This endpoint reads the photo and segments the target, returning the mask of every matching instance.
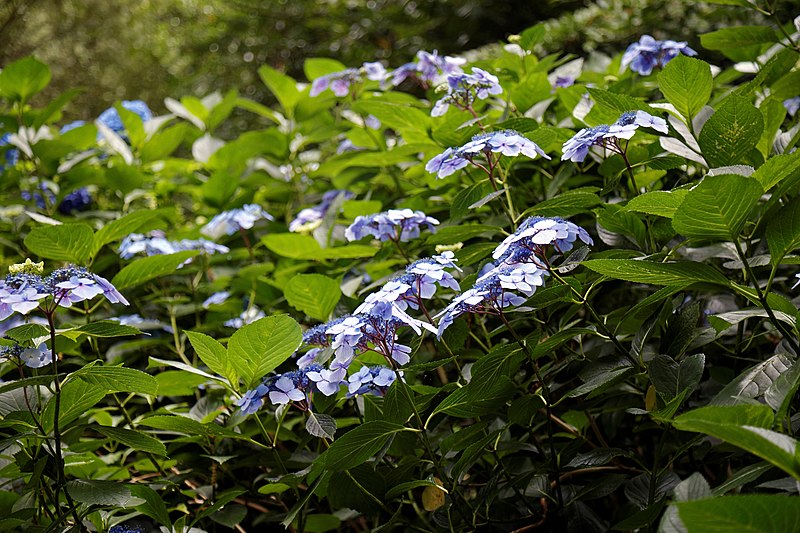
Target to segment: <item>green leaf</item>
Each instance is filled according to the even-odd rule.
[[[337,427],[336,421],[331,415],[309,412],[309,417],[307,420],[305,425],[307,432],[313,436],[333,440],[334,438]]]
[[[779,42],[776,33],[771,29],[765,26],[738,26],[736,27],[724,28],[716,31],[700,35],[701,44],[705,49],[719,51],[727,57],[736,61],[745,61],[755,59],[759,52],[761,45]]]
[[[200,359],[212,371],[228,379],[232,386],[238,387],[238,376],[235,368],[230,362],[225,347],[220,343],[211,337],[200,332],[185,331],[192,346]]]
[[[582,265],[594,271],[609,277],[633,282],[660,285],[688,286],[694,283],[709,283],[726,286],[728,285],[728,279],[721,273],[711,266],[703,263],[695,262],[658,263],[644,260],[614,259],[595,259],[582,262]]]
[[[685,358],[678,363],[670,357],[665,355],[658,355],[648,364],[648,373],[656,390],[666,401],[670,401],[684,391],[688,391],[687,396],[698,386],[704,370],[705,355],[701,354],[696,354]]]
[[[89,226],[82,224],[63,224],[65,225],[43,226],[34,228],[24,239],[24,243],[28,250],[42,258],[71,262],[82,265],[87,263],[93,243],[93,232]]]
[[[587,88],[588,92],[596,104],[585,119],[593,124],[611,124],[618,120],[621,114],[629,111],[642,110],[652,114],[657,115],[658,111],[652,108],[640,99],[629,96],[595,88]]]
[[[673,104],[678,111],[685,118],[688,124],[710,99],[713,83],[710,65],[703,61],[680,54],[670,61],[658,76],[659,88],[669,102]]]
[[[18,101],[24,104],[32,96],[36,94],[46,87],[50,81],[51,75],[49,67],[33,57],[26,57],[6,65],[0,72],[0,96],[13,101]]]
[[[15,327],[7,331],[4,336],[14,340],[18,343],[22,344],[28,341],[36,338],[49,336],[49,329],[39,324],[23,324],[23,325]]]
[[[339,61],[334,59],[321,57],[315,57],[313,58],[308,58],[304,61],[303,68],[304,73],[307,79],[311,81],[328,74],[344,71],[347,67]]]
[[[770,495],[758,494],[741,494],[717,498],[675,503],[681,520],[689,533],[726,533],[734,531],[738,533],[800,533],[800,499],[795,496],[775,494]]]
[[[749,157],[752,150],[756,147],[764,128],[763,118],[759,110],[746,99],[736,95],[732,95],[725,99],[721,105],[705,123],[700,133],[698,140],[703,156],[711,168],[750,163]]]
[[[780,420],[786,418],[793,399],[800,387],[800,365],[796,360],[789,370],[783,372],[773,381],[764,394],[764,398],[768,405],[776,411],[776,419]]]
[[[780,264],[781,260],[788,254],[800,246],[800,198],[794,197],[789,203],[778,210],[768,223],[766,233],[767,242],[770,252],[770,258],[773,265]]]
[[[731,174],[727,175],[706,176],[702,182],[689,191],[684,200],[678,208],[672,220],[673,228],[684,236],[711,239],[719,239],[731,241],[737,239],[749,215],[758,202],[763,192],[758,182],[752,178]]]
[[[161,441],[151,436],[145,434],[139,431],[121,428],[105,426],[90,426],[90,428],[103,434],[110,438],[119,442],[133,449],[160,456],[167,456],[166,447]]]
[[[186,137],[190,128],[189,124],[182,122],[156,132],[145,142],[140,151],[140,155],[142,162],[147,163],[163,159],[173,153],[183,141]]]
[[[332,259],[361,258],[372,257],[378,252],[379,248],[366,245],[351,245],[328,248],[322,248],[313,237],[306,235],[291,233],[283,234],[269,234],[261,238],[262,242],[273,252],[284,257],[295,259],[317,260]]]
[[[353,468],[365,462],[379,451],[390,437],[399,432],[408,430],[405,426],[384,421],[371,421],[363,424],[350,431],[333,443],[324,455],[324,466],[325,470],[339,471]]]
[[[119,290],[135,286],[159,277],[174,273],[186,260],[200,254],[199,250],[189,250],[167,255],[160,255],[142,258],[135,260],[121,270],[112,280],[112,284]]]
[[[203,424],[186,416],[172,415],[157,415],[144,418],[139,422],[139,425],[190,436],[222,436],[230,438],[243,439],[242,435],[222,427],[214,423]]]
[[[320,274],[298,274],[290,279],[284,288],[284,295],[289,304],[309,316],[324,322],[328,320],[342,294],[337,280],[328,277]]]
[[[391,488],[384,496],[384,500],[390,500],[407,492],[416,488],[423,487],[435,487],[446,492],[447,492],[441,485],[430,479],[418,480],[401,483]]]
[[[59,422],[62,428],[79,417],[86,414],[88,410],[106,396],[107,391],[105,387],[92,384],[79,379],[64,382],[61,392],[61,404]],[[46,431],[52,431],[55,407],[55,397],[51,397],[46,404],[44,412],[41,418],[42,424]]]
[[[135,211],[106,224],[94,235],[90,255],[90,257],[94,257],[104,245],[116,241],[136,232],[142,227],[148,224],[154,220],[165,215],[168,210],[163,209],[159,210],[147,210]]]
[[[552,87],[545,72],[532,72],[523,78],[511,91],[510,97],[512,102],[520,113],[524,113],[536,104],[551,97]]]
[[[442,412],[458,418],[470,418],[494,412],[517,392],[511,381],[503,375],[502,379],[496,379],[490,386],[481,380],[458,389],[447,396],[432,412],[429,419],[435,415]]]
[[[787,435],[770,430],[774,419],[774,414],[770,406],[749,404],[723,407],[712,406],[699,408],[681,415],[672,421],[677,429],[707,434],[732,444],[764,459],[800,480],[800,455],[798,447],[798,441]]]
[[[769,389],[783,373],[787,372],[792,365],[792,360],[785,354],[777,354],[749,368],[727,384],[713,399],[709,404],[716,406],[729,406],[744,403],[752,403],[754,399],[758,398],[766,394]]]
[[[279,102],[287,116],[292,116],[296,105],[299,100],[301,95],[296,86],[295,80],[288,76],[264,64],[258,69],[258,73],[262,80]]]
[[[426,132],[430,127],[431,118],[427,113],[412,105],[386,102],[377,100],[363,100],[356,103],[352,106],[355,111],[365,115],[372,115],[379,119],[383,125],[396,130],[409,130],[422,132]]]
[[[628,202],[624,209],[631,211],[635,211],[668,218],[672,218],[689,191],[682,189],[670,191],[654,191],[645,193],[635,197]]]
[[[465,241],[484,234],[488,233],[493,235],[499,232],[500,228],[493,226],[474,224],[464,224],[466,225],[449,226],[437,229],[436,233],[427,238],[426,243],[435,245],[440,244],[452,244]]]
[[[89,505],[114,506],[112,507],[130,508],[144,503],[141,499],[133,496],[127,485],[115,481],[97,480],[74,480],[66,483],[66,489],[75,501]]]
[[[600,204],[601,200],[596,194],[584,191],[568,191],[559,195],[536,204],[525,212],[526,215],[537,215],[545,217],[567,217],[587,212],[591,208]]]
[[[91,365],[82,368],[70,374],[67,379],[71,382],[77,378],[108,392],[130,392],[149,395],[157,395],[157,381],[153,376],[136,369],[114,366],[105,366]]]
[[[265,375],[276,368],[293,354],[302,342],[302,333],[298,324],[290,317],[286,315],[276,315],[264,318],[244,326],[235,332],[228,343],[228,355],[232,365],[236,366],[247,388],[251,388]]]
[[[782,154],[771,157],[761,166],[755,172],[752,177],[758,181],[762,186],[763,190],[767,191],[777,184],[790,178],[800,175],[800,149],[788,154]]]
[[[138,329],[131,326],[123,325],[118,322],[107,320],[94,322],[80,326],[64,333],[59,332],[59,334],[70,336],[67,334],[79,333],[90,337],[107,338],[126,336],[134,336],[143,333]]]
[[[145,502],[135,507],[137,511],[155,520],[161,524],[170,528],[172,524],[163,498],[151,488],[142,484],[134,484],[127,486],[133,495],[145,501]]]

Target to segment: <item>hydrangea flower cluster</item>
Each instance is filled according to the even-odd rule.
[[[393,86],[397,86],[407,79],[416,78],[425,86],[441,84],[449,75],[457,75],[463,73],[462,67],[467,61],[463,58],[448,56],[440,56],[435,49],[433,52],[419,51],[416,55],[416,60],[403,65],[387,74]]]
[[[40,368],[52,363],[52,353],[48,346],[43,342],[37,346],[25,348],[17,344],[0,346],[0,361],[14,358],[19,360],[23,364],[31,368]]]
[[[218,239],[224,235],[232,235],[238,231],[251,229],[257,221],[264,219],[270,221],[274,220],[272,216],[262,208],[255,204],[247,204],[240,208],[223,212],[217,215],[201,229],[201,233],[214,239]]]
[[[289,225],[289,232],[298,232],[311,231],[319,226],[327,214],[335,199],[340,196],[345,200],[355,198],[354,193],[344,190],[331,190],[324,194],[320,203],[313,207],[301,210],[293,221]]]
[[[459,73],[448,75],[447,80],[447,94],[436,102],[431,111],[431,116],[437,117],[445,114],[451,104],[463,110],[471,109],[474,102],[479,99],[486,99],[491,95],[498,95],[504,92],[497,77],[479,68],[473,67],[472,74]]]
[[[19,150],[15,148],[10,148],[5,151],[4,157],[5,161],[5,165],[0,165],[0,172],[6,167],[12,167],[16,165],[19,159]],[[0,137],[0,147],[10,145],[11,133],[6,133]]]
[[[532,159],[540,156],[546,159],[551,159],[537,144],[513,130],[503,130],[475,135],[471,141],[458,148],[448,148],[443,152],[428,161],[425,168],[428,172],[437,174],[437,178],[444,178],[451,175],[471,163],[475,164],[475,158],[480,155],[485,156],[488,160],[491,168],[496,162],[492,157],[493,153],[513,157],[524,155]]]
[[[125,128],[118,111],[115,107],[110,107],[101,113],[97,120],[104,125],[116,133],[121,134],[125,131]],[[144,101],[138,100],[129,101],[125,100],[120,103],[123,108],[136,114],[145,122],[153,118],[152,112]]]
[[[92,202],[92,198],[87,188],[81,187],[67,194],[58,206],[58,211],[64,215],[68,215],[75,211],[84,211],[89,209]]]
[[[9,268],[10,274],[0,282],[0,320],[4,320],[16,312],[25,315],[43,305],[51,312],[58,306],[69,307],[76,303],[102,295],[112,303],[121,303],[129,306],[129,303],[108,280],[81,267],[71,266],[55,270],[44,278],[40,275],[43,269],[43,263],[35,264],[29,261],[22,265],[14,265]]]
[[[783,105],[787,111],[790,116],[794,117],[796,113],[800,110],[800,96],[795,96],[797,97],[790,98],[783,101]]]
[[[410,360],[411,348],[398,342],[398,328],[409,326],[419,335],[423,328],[435,333],[436,329],[430,323],[411,317],[405,310],[424,308],[423,300],[433,298],[438,286],[459,290],[458,284],[446,268],[458,269],[453,252],[445,253],[417,261],[407,267],[405,273],[383,285],[378,291],[369,295],[353,315],[338,318],[308,329],[303,336],[304,344],[324,347],[311,349],[296,362],[300,370],[269,378],[258,388],[248,392],[238,403],[245,415],[254,412],[263,404],[263,398],[273,391],[269,398],[273,404],[307,400],[306,393],[313,390],[329,396],[337,393],[343,385],[348,387],[348,398],[360,394],[383,394],[396,378],[396,373],[392,368],[380,366],[363,368],[347,377],[347,370],[360,352],[372,351],[382,355],[393,368],[404,365]],[[322,368],[316,359],[324,356],[326,352],[334,355],[327,368]],[[296,386],[301,375],[313,382],[314,388]],[[279,382],[283,385],[276,391],[270,387],[277,387]],[[280,381],[287,376],[289,380]]]
[[[383,85],[387,76],[387,71],[380,62],[366,62],[359,68],[349,68],[342,71],[336,72],[319,77],[313,80],[310,92],[310,97],[316,97],[327,89],[329,89],[338,97],[343,97],[349,94],[351,85],[361,82],[364,78],[374,81],[380,81]]]
[[[323,369],[318,365],[311,365],[305,368],[275,376],[270,376],[254,389],[247,391],[235,404],[240,407],[243,414],[253,414],[264,405],[264,399],[268,397],[271,403],[275,405],[282,405],[291,402],[305,402],[304,409],[308,406],[309,394],[315,390],[315,382],[309,378],[309,373],[319,372]]]
[[[56,194],[53,189],[55,185],[47,182],[40,182],[37,186],[35,190],[31,191],[25,190],[21,191],[21,196],[24,201],[28,202],[33,201],[38,208],[45,209],[56,202]]]
[[[410,209],[397,209],[370,215],[356,217],[355,221],[345,230],[345,236],[348,241],[355,241],[369,235],[383,242],[390,240],[398,242],[405,242],[418,237],[423,228],[435,233],[435,226],[439,224],[438,220],[420,211],[414,211]]]
[[[583,162],[592,146],[601,146],[617,153],[623,153],[624,151],[617,141],[621,139],[630,139],[639,127],[651,128],[661,133],[668,133],[668,126],[664,119],[655,117],[644,111],[639,110],[624,113],[613,125],[600,125],[590,128],[584,128],[563,144],[562,149],[562,161],[570,160],[576,162]]]
[[[200,250],[205,254],[227,253],[231,250],[227,247],[204,239],[184,239],[177,241],[172,241],[167,239],[164,232],[155,229],[147,235],[135,233],[127,236],[121,243],[118,251],[122,259],[129,259],[137,254],[143,254],[147,256],[160,255],[167,255],[189,250]]]
[[[488,265],[473,287],[455,297],[447,307],[436,316],[440,318],[437,334],[439,338],[457,317],[465,313],[498,313],[506,307],[520,305],[540,287],[544,285],[544,280],[549,274],[548,246],[552,246],[560,254],[570,251],[577,239],[591,246],[594,242],[585,230],[571,222],[558,218],[531,217],[521,224],[517,231],[505,239],[493,252],[495,263]]]
[[[630,70],[644,76],[650,75],[655,67],[661,68],[674,58],[681,53],[688,56],[693,56],[698,53],[688,46],[687,42],[679,42],[671,40],[659,41],[648,35],[643,35],[638,42],[630,44],[622,58],[621,64],[623,68],[629,66]]]

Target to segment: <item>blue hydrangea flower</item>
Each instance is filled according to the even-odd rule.
[[[523,222],[515,232],[504,239],[493,252],[493,259],[503,262],[522,262],[518,257],[540,251],[545,246],[554,246],[559,253],[566,253],[572,249],[575,241],[579,239],[587,245],[593,245],[593,241],[586,230],[569,221],[559,218],[530,217]]]
[[[480,134],[473,137],[471,141],[458,148],[448,148],[442,153],[429,160],[425,168],[428,172],[437,174],[437,178],[444,178],[473,162],[474,158],[481,154],[489,158],[493,152],[512,157],[524,155],[532,159],[540,156],[546,159],[551,159],[537,144],[513,130],[498,131]]]
[[[223,323],[224,326],[238,329],[244,326],[252,323],[265,317],[266,315],[262,310],[255,306],[250,306],[242,312],[239,317],[236,317],[228,320]]]
[[[507,292],[502,286],[497,274],[493,273],[492,275],[485,276],[470,289],[456,296],[446,308],[435,317],[440,319],[436,337],[440,339],[444,332],[454,321],[457,317],[465,313],[475,313],[480,312],[489,313],[496,312],[508,306],[517,306],[523,304],[526,299],[511,292]]]
[[[416,61],[405,64],[391,72],[391,85],[397,86],[407,79],[412,78],[418,79],[424,86],[437,85],[445,80],[448,75],[459,74],[463,72],[461,66],[466,63],[465,59],[457,57],[445,56],[440,56],[436,50],[432,52],[420,51],[416,54]]]
[[[678,42],[670,40],[660,41],[648,35],[643,35],[638,42],[630,44],[623,55],[621,63],[623,68],[629,66],[630,70],[644,76],[651,74],[654,68],[665,66],[668,62],[681,53],[688,56],[693,56],[697,54],[686,42]]]
[[[248,391],[239,399],[234,404],[240,407],[242,413],[246,415],[253,414],[263,406],[264,398],[269,392],[269,387],[262,383],[256,388]]]
[[[352,84],[360,81],[360,73],[358,69],[350,68],[343,71],[333,73],[316,78],[312,83],[311,89],[309,93],[311,97],[316,97],[328,88],[338,97],[343,97],[348,95]]]
[[[11,167],[16,165],[19,160],[19,150],[15,148],[11,148],[6,150],[4,156],[5,161],[5,165],[0,165],[0,171],[7,167]],[[9,145],[11,138],[12,133],[6,133],[0,137],[0,147]]]
[[[346,368],[339,368],[334,370],[324,369],[317,371],[311,371],[305,372],[309,379],[315,383],[317,390],[326,396],[330,396],[335,394],[339,391],[340,387],[344,382],[346,375]]]
[[[784,106],[790,116],[794,117],[796,113],[800,110],[800,96],[795,96],[797,97],[790,98],[783,101]]]
[[[450,105],[454,105],[462,109],[470,109],[475,101],[487,99],[491,95],[498,95],[504,92],[497,77],[479,68],[474,67],[471,74],[458,73],[449,75],[447,79],[447,94],[435,103],[431,112],[431,116],[437,117],[445,114]]]
[[[348,389],[347,397],[351,397],[359,395],[368,394],[383,396],[391,385],[396,379],[396,374],[392,369],[382,366],[363,366],[355,373],[349,376],[347,381]]]
[[[296,363],[299,369],[303,369],[313,364],[315,364],[318,356],[322,351],[322,348],[312,348],[303,355],[297,359]]]
[[[58,211],[64,215],[68,215],[75,211],[85,211],[89,209],[92,202],[92,198],[87,188],[81,187],[67,194],[58,206]]]
[[[60,128],[59,134],[62,135],[70,131],[86,125],[86,122],[82,120],[76,120],[65,125]]]
[[[556,76],[556,77],[553,83],[553,89],[571,87],[576,81],[575,77],[571,76]]]
[[[563,144],[561,161],[583,162],[592,146],[602,146],[618,153],[622,153],[622,149],[618,143],[618,139],[630,139],[639,127],[651,128],[661,133],[668,133],[668,127],[665,120],[640,110],[623,113],[613,125],[601,125],[590,128],[584,128]]]
[[[204,239],[185,239],[177,241],[171,241],[167,239],[164,232],[159,230],[153,230],[147,235],[133,233],[127,236],[121,243],[118,251],[122,259],[129,259],[135,255],[142,254],[148,256],[173,254],[183,251],[198,250],[206,254],[227,253],[231,250],[227,247]],[[192,262],[190,258],[180,266]]]
[[[40,346],[22,349],[19,355],[20,360],[27,366],[31,368],[41,368],[51,363],[52,361],[52,352],[44,342],[39,345]]]
[[[201,228],[201,233],[214,239],[218,239],[224,235],[232,235],[238,231],[251,229],[258,220],[274,220],[272,216],[259,206],[255,204],[248,204],[240,208],[223,212],[215,216],[211,221]]]
[[[438,220],[420,211],[413,211],[409,209],[400,209],[364,216],[358,216],[352,224],[345,230],[345,236],[348,241],[355,241],[369,235],[383,242],[390,240],[405,242],[418,237],[423,228],[435,233],[435,226],[439,224]]]
[[[104,125],[116,133],[121,134],[125,131],[120,115],[116,108],[112,106],[101,113],[97,120]],[[152,112],[144,101],[139,100],[129,101],[126,100],[121,103],[122,107],[136,114],[145,122],[153,118]]]
[[[352,192],[344,190],[331,190],[324,194],[321,202],[317,205],[313,207],[301,210],[293,221],[289,225],[289,232],[311,231],[320,225],[327,214],[334,201],[340,196],[345,200],[354,198],[355,196]]]
[[[54,191],[55,185],[49,182],[44,182],[39,183],[35,190],[32,192],[25,190],[21,191],[21,197],[25,202],[33,201],[38,208],[45,209],[56,202],[56,194]]]
[[[220,291],[222,292],[217,292],[208,297],[202,304],[203,309],[208,309],[212,305],[220,305],[224,303],[230,297],[231,293],[227,291]]]

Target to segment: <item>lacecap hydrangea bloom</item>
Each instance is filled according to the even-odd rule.
[[[87,188],[81,187],[67,194],[62,200],[58,206],[58,211],[64,215],[68,215],[75,211],[87,211],[91,206],[92,198]]]
[[[405,64],[390,72],[388,75],[393,86],[397,86],[407,79],[414,78],[418,80],[424,85],[437,85],[443,82],[448,75],[459,74],[463,72],[461,67],[467,61],[463,58],[439,55],[435,49],[433,52],[421,51],[417,52],[415,61]]]
[[[314,98],[329,88],[336,97],[343,97],[349,94],[351,86],[356,83],[360,83],[365,78],[369,80],[384,82],[387,77],[387,71],[380,62],[366,62],[359,68],[350,68],[315,78],[312,82],[311,89],[309,95]]]
[[[474,161],[476,157],[482,155],[489,159],[494,154],[514,157],[523,155],[533,159],[540,156],[546,159],[551,159],[537,144],[513,130],[502,130],[477,135],[473,137],[471,141],[460,147],[447,149],[427,162],[425,169],[429,172],[436,174],[437,178],[444,178],[451,175]]]
[[[299,212],[296,217],[289,225],[289,231],[294,232],[311,231],[320,225],[327,214],[334,201],[341,196],[344,201],[356,197],[352,192],[344,190],[330,190],[323,195],[322,200],[319,204],[313,207],[304,209]]]
[[[669,132],[665,119],[655,117],[644,111],[639,110],[627,112],[621,115],[617,122],[611,125],[600,125],[590,128],[584,128],[563,144],[562,148],[563,154],[561,160],[566,161],[583,162],[592,146],[601,146],[608,148],[617,153],[621,153],[622,149],[618,143],[618,139],[630,139],[639,127],[649,128],[665,134]]]
[[[147,256],[160,255],[168,255],[189,250],[199,250],[205,254],[228,253],[230,248],[205,239],[185,239],[174,241],[167,239],[163,231],[153,230],[147,235],[134,233],[129,235],[122,241],[118,250],[122,259],[129,259],[137,254],[143,254]]]
[[[435,233],[435,226],[439,224],[438,220],[420,211],[414,211],[410,209],[396,209],[375,214],[363,216],[358,216],[345,232],[345,236],[348,241],[357,241],[369,235],[381,241],[393,240],[405,242],[418,237],[423,228]]]
[[[252,414],[262,407],[265,399],[269,399],[270,403],[274,405],[283,405],[292,402],[308,402],[309,396],[316,388],[315,382],[309,378],[308,373],[319,372],[323,369],[318,365],[312,365],[305,368],[266,378],[261,384],[254,389],[248,391],[234,404],[240,407],[242,414]]]
[[[659,41],[648,35],[643,35],[638,42],[630,44],[623,55],[621,63],[623,68],[629,66],[630,70],[644,76],[651,74],[655,67],[661,68],[678,55],[683,54],[692,57],[698,53],[688,46],[687,42],[679,42],[671,40]]]
[[[436,316],[439,320],[437,336],[441,336],[457,317],[465,313],[498,313],[503,309],[510,306],[519,306],[539,288],[544,285],[545,278],[549,276],[549,268],[548,247],[553,247],[555,251],[562,254],[571,250],[578,239],[588,245],[594,244],[586,230],[569,221],[558,218],[531,217],[522,223],[518,229],[504,240],[493,252],[494,263],[488,264],[476,281],[473,287],[456,296],[445,309]]]
[[[238,231],[251,229],[258,220],[267,220],[272,221],[273,217],[261,207],[255,204],[247,204],[240,208],[223,212],[215,216],[206,225],[201,228],[201,233],[214,239],[220,238],[224,235],[232,235]]]
[[[123,133],[125,129],[120,116],[116,108],[112,106],[101,113],[97,120],[104,125],[113,131],[119,134]],[[136,114],[145,122],[153,118],[152,112],[144,101],[138,100],[129,101],[125,100],[120,104],[123,108]]]
[[[431,116],[437,117],[445,114],[451,104],[462,109],[470,109],[475,101],[487,99],[491,95],[498,95],[504,92],[497,77],[479,68],[474,67],[471,74],[460,73],[450,74],[447,78],[447,94],[435,103],[431,112]]]
[[[45,277],[40,276],[43,267],[43,263],[35,264],[28,260],[24,265],[14,265],[9,268],[10,273],[0,282],[0,320],[4,320],[15,313],[26,315],[39,307],[52,313],[57,306],[70,308],[73,304],[102,295],[111,303],[121,303],[125,305],[130,304],[108,280],[81,267],[71,266],[58,269]]]

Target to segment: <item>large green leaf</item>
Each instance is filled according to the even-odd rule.
[[[688,533],[800,533],[800,499],[796,496],[772,494],[741,494],[729,496],[676,503],[680,518]]]
[[[238,376],[235,366],[231,364],[224,346],[210,336],[198,332],[186,331],[188,337],[192,346],[200,359],[212,371],[228,379],[230,383],[234,388],[238,388]]]
[[[78,379],[66,381],[61,390],[60,412],[59,421],[62,428],[70,422],[85,414],[89,409],[106,396],[107,392],[105,386],[97,385]],[[47,403],[41,419],[45,431],[52,431],[55,409],[55,397],[51,397]]]
[[[42,226],[34,228],[24,239],[24,243],[28,250],[42,258],[71,262],[82,265],[87,263],[93,244],[93,232],[89,226],[82,224],[63,224],[65,225]]]
[[[347,66],[335,59],[320,57],[315,57],[304,60],[303,69],[305,75],[308,80],[313,80],[325,75],[346,70]]]
[[[372,257],[380,249],[372,246],[353,244],[339,247],[321,248],[313,237],[306,235],[291,233],[282,234],[278,233],[265,235],[262,240],[266,247],[275,253],[284,257],[296,259],[316,260],[333,259],[358,258]]]
[[[782,208],[772,217],[767,226],[766,237],[771,257],[771,261],[774,265],[780,263],[784,256],[788,254],[800,246],[800,198],[796,197]]]
[[[129,489],[133,495],[145,501],[146,502],[136,506],[136,510],[166,526],[171,529],[172,523],[163,498],[151,488],[143,484],[133,484],[128,486]]]
[[[779,42],[775,31],[765,26],[739,26],[726,28],[700,35],[701,44],[706,49],[719,51],[731,59],[738,61],[744,61],[753,59],[757,56],[761,45]]]
[[[175,254],[151,256],[138,259],[132,262],[121,270],[112,280],[112,284],[119,290],[135,286],[159,277],[174,273],[186,260],[199,254],[199,250],[189,250],[175,253]]]
[[[756,146],[764,129],[764,123],[762,115],[756,107],[748,100],[739,96],[732,95],[725,99],[721,105],[705,123],[700,133],[698,140],[703,156],[711,167],[720,167],[739,164],[750,164],[750,154]]]
[[[160,456],[167,456],[166,447],[161,441],[151,436],[139,431],[123,428],[104,426],[91,426],[92,429],[101,433],[112,439],[117,441],[133,449],[149,453]]]
[[[396,130],[415,130],[426,132],[430,125],[431,120],[429,115],[418,108],[410,105],[373,100],[369,100],[361,101],[352,105],[354,110],[365,115],[372,115],[379,119],[383,125]]]
[[[286,315],[277,315],[264,318],[244,326],[235,332],[228,343],[228,356],[231,362],[238,370],[247,388],[252,388],[264,375],[273,370],[291,356],[300,345],[302,341],[302,333],[298,324],[290,317]]]
[[[777,184],[795,176],[800,175],[800,150],[796,150],[791,153],[776,155],[770,158],[760,167],[755,172],[752,177],[761,183],[763,189],[767,191]]]
[[[0,72],[0,96],[10,100],[24,103],[31,97],[46,87],[52,77],[48,66],[33,57],[26,57],[6,65]]]
[[[405,426],[384,421],[371,421],[356,427],[334,442],[324,455],[324,469],[338,471],[353,468],[365,462],[380,450],[391,436],[399,432],[408,430]]]
[[[763,192],[758,182],[751,178],[730,174],[728,175],[706,176],[701,183],[688,192],[685,199],[678,208],[672,220],[673,228],[684,236],[709,239],[736,240],[749,215],[758,202]]]
[[[111,506],[115,507],[128,508],[140,505],[145,502],[137,497],[133,496],[128,486],[120,482],[104,480],[74,480],[66,483],[66,489],[72,498],[79,502],[92,506],[93,505]]]
[[[495,380],[489,385],[484,385],[483,379],[456,390],[447,396],[431,413],[431,417],[442,412],[458,418],[470,418],[496,412],[499,407],[512,397],[516,392],[515,388],[508,378]]]
[[[311,317],[324,322],[328,320],[342,294],[337,280],[328,277],[320,274],[298,274],[290,279],[284,288],[284,294],[289,304]]]
[[[687,389],[687,396],[696,388],[700,381],[704,370],[705,357],[702,353],[689,356],[678,362],[668,356],[659,354],[648,365],[648,373],[657,392],[668,402]]]
[[[630,200],[624,208],[630,211],[635,211],[668,218],[672,218],[680,205],[688,194],[688,190],[680,189],[671,191],[654,191],[645,193],[637,196]]]
[[[159,385],[154,377],[142,371],[130,368],[111,366],[90,365],[73,372],[68,378],[70,383],[77,378],[109,392],[131,392],[150,395],[156,395]]]
[[[681,54],[669,62],[664,69],[658,76],[659,88],[669,102],[673,104],[680,114],[689,122],[710,99],[713,83],[710,65],[701,60],[691,58]]]
[[[800,480],[800,451],[797,440],[787,435],[770,430],[773,423],[774,414],[771,408],[765,405],[744,404],[735,406],[719,407],[713,406],[703,407],[683,414],[673,420],[673,424],[677,429],[707,434],[732,444],[764,459]]]
[[[301,95],[297,88],[295,80],[288,76],[266,65],[259,67],[258,73],[262,80],[283,107],[284,111],[287,116],[292,116],[296,105],[299,100]]]
[[[94,236],[90,255],[94,256],[104,245],[123,238],[130,234],[138,231],[141,227],[166,214],[168,210],[142,210],[140,211],[135,211],[104,225]]]
[[[585,261],[582,264],[591,270],[615,279],[621,279],[627,281],[657,285],[687,286],[696,283],[702,282],[728,286],[728,280],[724,275],[711,266],[703,263],[695,262],[658,263],[644,260],[616,259],[596,259]]]

